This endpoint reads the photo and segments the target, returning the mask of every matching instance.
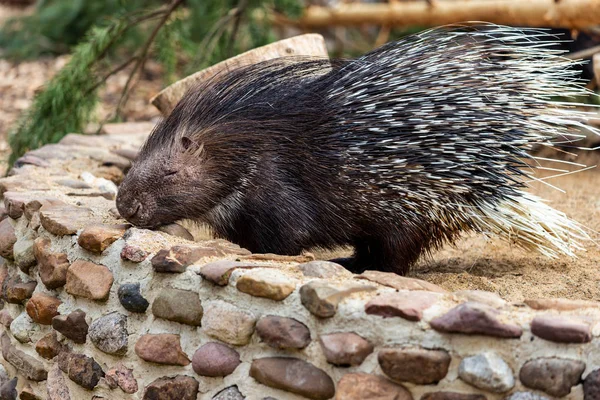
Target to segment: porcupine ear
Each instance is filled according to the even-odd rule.
[[[196,156],[200,154],[201,153],[203,149],[203,145],[198,143],[194,140],[186,136],[182,136],[180,140],[180,144],[183,152],[192,155]]]

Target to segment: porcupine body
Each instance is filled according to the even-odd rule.
[[[186,218],[209,224],[216,234],[257,253],[297,254],[313,247],[355,246],[355,257],[349,268],[357,273],[369,268],[405,274],[420,256],[469,231],[497,235],[527,249],[534,249],[550,256],[573,253],[587,236],[580,226],[523,189],[533,178],[535,160],[528,152],[534,145],[568,144],[582,136],[584,115],[563,104],[549,103],[550,97],[584,94],[569,66],[573,63],[546,49],[543,40],[529,46],[521,45],[545,34],[531,30],[526,37],[519,29],[489,25],[483,29],[454,27],[430,30],[384,46],[357,59],[333,63],[328,60],[284,58],[237,69],[190,90],[165,120],[155,128],[121,187],[116,203],[122,215],[137,226],[152,227]]]

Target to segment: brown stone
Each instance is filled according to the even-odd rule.
[[[596,308],[600,307],[600,302],[583,300],[578,300],[559,298],[542,298],[538,299],[527,299],[523,302],[530,307],[537,310],[547,310],[568,311],[577,310],[583,308]]]
[[[120,255],[122,259],[136,263],[140,263],[146,259],[150,253],[149,253],[142,249],[137,246],[133,245],[126,244],[123,248]]]
[[[522,328],[516,325],[501,322],[498,318],[500,314],[498,310],[484,304],[472,302],[468,302],[455,307],[445,314],[431,321],[430,326],[437,331],[453,333],[476,334],[498,337],[511,338],[519,338],[522,334]]]
[[[63,374],[58,365],[59,364],[54,364],[50,370],[48,374],[48,378],[46,383],[47,395],[47,400],[71,400],[69,389],[67,385],[66,380]]]
[[[201,267],[199,274],[205,279],[219,286],[226,286],[228,283],[231,275],[234,270],[240,268],[250,269],[253,268],[262,267],[259,265],[254,265],[236,261],[224,260],[220,260],[218,261],[210,262]]]
[[[22,304],[23,302],[31,297],[37,285],[37,281],[28,281],[24,282],[18,275],[14,275],[14,276],[6,278],[3,282],[2,291],[3,299],[9,303],[18,304]]]
[[[250,271],[239,278],[236,283],[236,287],[240,291],[254,296],[268,298],[277,301],[285,300],[294,290],[296,286],[295,280],[280,271],[273,269],[257,269],[259,270]]]
[[[0,221],[0,256],[9,259],[13,259],[13,247],[17,240],[15,233],[15,231],[10,219],[6,219]]]
[[[178,375],[173,377],[163,377],[155,380],[146,387],[142,400],[196,400],[199,387],[199,384],[197,380],[191,377],[182,375]]]
[[[58,236],[72,235],[77,233],[77,231],[94,222],[91,209],[87,208],[73,206],[66,204],[56,204],[46,207],[45,205],[40,211],[40,218],[42,226],[49,232]]]
[[[24,205],[32,196],[25,192],[8,191],[3,194],[4,200],[4,205],[8,216],[14,219],[18,219],[23,215]]]
[[[413,400],[411,393],[401,385],[389,381],[379,376],[362,373],[351,373],[343,376],[338,383],[335,400]]]
[[[34,322],[45,325],[50,325],[52,322],[52,318],[59,315],[58,308],[62,303],[60,299],[39,292],[35,294],[27,301],[26,308],[27,313]]]
[[[191,363],[186,354],[182,351],[180,343],[180,336],[176,334],[145,334],[139,338],[135,346],[135,353],[141,358],[146,361],[161,364],[186,366]]]
[[[185,290],[166,288],[161,290],[155,299],[152,305],[152,312],[156,317],[194,326],[200,326],[203,314],[203,310],[198,293]]]
[[[32,199],[25,203],[23,212],[25,216],[28,220],[32,220],[33,216],[37,214],[39,218],[39,214],[38,212],[43,206],[48,207],[55,205],[61,205],[65,203],[57,199],[51,198],[38,198],[36,199]]]
[[[302,323],[294,319],[270,315],[261,318],[256,325],[256,330],[262,341],[271,347],[281,349],[300,349],[304,348],[310,344],[311,337],[309,329]]]
[[[100,380],[105,374],[101,367],[93,358],[80,354],[65,352],[61,352],[58,357],[58,364],[60,368],[72,381],[89,390],[93,390],[98,384]]]
[[[255,328],[256,318],[253,314],[242,310],[235,306],[221,301],[214,301],[205,307],[202,325],[204,332],[210,336],[227,343],[234,345],[245,345],[249,343]]]
[[[38,264],[40,278],[44,285],[49,289],[55,289],[65,285],[66,281],[67,271],[70,265],[66,253],[53,253],[50,248],[51,244],[50,239],[40,237],[34,241],[34,254]]]
[[[26,385],[22,390],[19,396],[19,400],[41,400],[41,398],[35,393],[30,385]]]
[[[420,321],[423,316],[423,312],[434,304],[443,296],[439,293],[423,291],[402,291],[398,292],[385,293],[374,298],[365,306],[365,312],[368,314],[381,316],[385,318],[390,317],[400,317],[412,321]]]
[[[91,252],[100,254],[114,242],[123,236],[123,235],[130,225],[91,225],[86,227],[81,233],[78,238],[78,244],[83,248]]]
[[[382,370],[387,376],[394,380],[399,381],[409,382],[417,384],[435,384],[444,378],[447,374],[451,359],[447,351],[443,350],[431,350],[420,348],[407,348],[403,349],[382,349],[378,355],[378,360]]]
[[[66,337],[74,341],[75,343],[82,344],[86,342],[87,335],[89,327],[85,319],[86,313],[78,309],[67,315],[58,315],[52,319],[52,327]]]
[[[14,319],[10,313],[7,309],[4,309],[0,311],[0,324],[1,324],[6,328],[10,327],[10,325]]]
[[[38,354],[44,358],[50,360],[59,355],[61,352],[69,350],[67,346],[58,341],[57,337],[56,332],[50,332],[38,340],[35,345],[35,349]]]
[[[81,260],[76,260],[67,270],[66,284],[65,288],[68,293],[76,296],[88,298],[94,300],[99,300],[103,301],[107,299],[114,279],[112,273],[107,267],[90,262]]]
[[[158,228],[158,231],[166,233],[172,236],[179,237],[190,241],[194,241],[194,237],[187,229],[180,225],[176,223],[165,225]]]
[[[3,358],[18,370],[17,371],[28,379],[35,381],[44,381],[47,377],[47,372],[42,363],[33,357],[16,348],[12,345],[8,334],[4,331],[0,339]]]
[[[338,304],[344,299],[354,293],[361,292],[367,292],[376,290],[376,286],[370,285],[354,284],[334,285],[326,281],[315,280],[303,285],[300,289],[300,295],[302,304],[313,314],[319,317],[325,318],[332,317],[337,311]]]
[[[344,366],[356,366],[361,365],[365,358],[373,352],[374,348],[372,344],[362,337],[354,333],[349,332],[347,333],[333,333],[320,336],[319,341],[324,354],[328,362],[335,365]]]
[[[132,394],[138,392],[138,384],[133,374],[133,369],[128,368],[119,361],[115,367],[106,372],[105,378],[111,387],[120,387],[122,391],[128,394]]]
[[[536,316],[531,323],[531,332],[535,335],[543,339],[555,342],[564,343],[586,343],[592,340],[591,326],[583,321],[568,317],[556,316],[546,315],[548,316]]]
[[[432,392],[424,394],[421,398],[421,400],[487,400],[486,396],[479,394],[467,394],[463,393],[453,392],[439,391],[441,392]]]
[[[306,253],[299,255],[284,255],[269,253],[260,254],[256,254],[248,253],[238,258],[241,260],[255,260],[259,261],[282,262],[287,262],[304,263],[316,260],[315,259],[314,255],[310,253]]]
[[[350,278],[353,274],[350,272],[341,265],[334,262],[319,260],[298,264],[297,268],[301,271],[304,276],[324,279],[341,278]]]
[[[201,259],[207,257],[214,257],[222,255],[222,252],[214,248],[208,247],[186,246],[173,246],[168,250],[164,249],[159,251],[151,260],[152,265],[155,271],[160,272],[179,273],[184,272],[187,267],[188,266]]]
[[[220,343],[212,342],[203,345],[195,352],[191,362],[194,370],[198,375],[212,377],[224,377],[230,375],[238,367],[241,362],[238,352],[230,347]]]
[[[249,375],[260,383],[267,386],[297,394],[315,400],[324,400],[329,399],[335,395],[335,387],[333,382],[329,376],[322,370],[305,361],[299,359],[282,357],[268,357],[266,358],[256,359],[252,362]]]
[[[600,399],[600,369],[595,369],[587,375],[583,383],[583,387],[584,397],[585,400],[595,400]]]
[[[519,378],[522,384],[528,388],[542,391],[552,396],[558,397],[562,397],[567,395],[571,392],[571,388],[579,383],[586,366],[584,362],[577,360],[549,357],[545,357],[528,361],[522,366],[519,374]]]
[[[377,271],[366,271],[356,277],[356,279],[362,279],[377,283],[381,285],[391,287],[398,290],[422,290],[443,293],[447,293],[446,290],[438,286],[423,280],[405,277],[392,273]]]

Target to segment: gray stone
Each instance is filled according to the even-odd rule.
[[[550,399],[544,396],[535,393],[529,392],[516,392],[505,398],[504,400],[550,400]]]
[[[118,297],[120,302],[125,309],[131,312],[138,313],[144,313],[149,305],[148,301],[141,295],[140,290],[140,283],[127,283],[121,285],[118,290]]]
[[[127,317],[117,312],[113,312],[93,321],[89,328],[89,335],[92,342],[97,348],[106,353],[117,355],[124,355],[127,351],[128,342],[127,321]]]
[[[50,370],[48,374],[48,378],[46,384],[48,400],[71,400],[70,396],[69,389],[67,385],[66,380],[63,374],[58,365],[59,364],[54,364]]]
[[[13,250],[13,255],[15,263],[24,273],[28,273],[31,266],[35,265],[36,261],[33,248],[34,246],[34,241],[31,237],[31,235],[27,235],[20,238],[14,243]]]
[[[206,334],[227,343],[235,345],[243,345],[248,344],[255,328],[256,318],[253,314],[242,310],[235,306],[221,301],[213,301],[205,308],[202,323],[203,330]]]
[[[585,379],[583,384],[584,398],[586,400],[592,400],[600,399],[600,369],[596,369],[589,373]]]
[[[212,400],[244,400],[245,398],[236,386],[231,386],[221,391],[214,396],[213,395]]]
[[[513,372],[503,359],[494,353],[486,352],[477,355],[464,358],[460,364],[459,369],[459,377],[464,381],[478,388],[496,393],[503,393],[513,388],[515,384]]]
[[[193,326],[200,326],[203,314],[203,310],[198,293],[191,291],[169,288],[161,290],[153,302],[152,307],[152,312],[156,317]]]
[[[21,343],[25,343],[30,342],[33,335],[37,334],[40,330],[39,324],[35,323],[27,313],[23,312],[13,320],[10,326],[10,330],[15,338]]]

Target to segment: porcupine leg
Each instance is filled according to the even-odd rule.
[[[339,260],[335,260],[354,273],[361,273],[367,270],[375,270],[389,272],[393,272],[404,275],[408,272],[411,265],[418,259],[420,252],[419,245],[412,248],[404,246],[392,237],[372,237],[365,239],[360,239],[355,241],[355,250],[353,259]]]

